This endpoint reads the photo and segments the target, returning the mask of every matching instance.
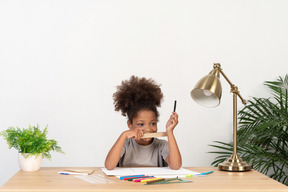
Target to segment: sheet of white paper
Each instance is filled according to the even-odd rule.
[[[173,170],[168,167],[156,167],[138,168],[122,168],[116,167],[115,169],[111,170],[107,170],[106,168],[102,168],[102,171],[107,175],[123,176],[128,175],[138,175],[142,174],[147,175],[154,175],[152,176],[159,175],[169,175],[177,177],[178,176],[183,175],[196,174],[200,174],[197,172],[192,171],[182,168],[181,168],[177,170]]]

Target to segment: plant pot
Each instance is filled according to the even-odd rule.
[[[42,160],[42,154],[38,155],[40,156],[31,155],[33,156],[28,156],[28,153],[23,153],[25,154],[18,153],[18,159],[21,170],[26,171],[36,171],[40,169]]]

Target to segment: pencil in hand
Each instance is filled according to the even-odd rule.
[[[175,100],[174,103],[174,107],[173,112],[176,112],[176,108],[177,100]]]

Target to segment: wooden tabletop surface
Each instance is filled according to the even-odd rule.
[[[108,192],[113,191],[130,192],[145,192],[149,191],[160,192],[178,191],[207,192],[228,192],[226,191],[241,192],[288,192],[288,187],[254,170],[246,172],[232,172],[220,171],[214,167],[197,167],[185,168],[198,172],[205,172],[213,170],[215,172],[205,177],[183,178],[186,180],[191,180],[194,182],[188,183],[180,183],[151,185],[144,185],[144,184],[120,180],[113,176],[107,177],[101,170],[101,168],[81,167],[42,167],[39,171],[29,172],[20,171],[14,175],[11,179],[0,188],[1,192],[5,191],[32,192],[36,191],[45,192],[71,191],[74,192],[79,191],[83,192],[87,191],[91,192],[94,191],[101,192],[99,191]],[[94,175],[103,176],[113,183],[101,184],[92,184],[75,177],[75,175],[62,175],[57,172],[62,171],[67,168],[78,169],[95,169]]]

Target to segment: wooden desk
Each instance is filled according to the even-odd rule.
[[[204,172],[214,170],[216,171],[206,177],[199,177],[189,178],[194,182],[190,183],[180,183],[156,185],[145,185],[138,183],[126,181],[121,181],[117,178],[113,176],[107,177],[117,183],[103,184],[92,184],[81,180],[72,175],[62,175],[58,174],[58,171],[62,171],[66,168],[60,167],[42,167],[39,171],[33,172],[26,172],[20,171],[7,182],[0,189],[1,192],[6,191],[32,192],[36,191],[45,192],[70,191],[75,192],[83,192],[90,191],[88,192],[98,191],[109,192],[113,191],[130,192],[143,192],[152,191],[156,192],[183,191],[190,191],[194,192],[198,191],[203,192],[225,192],[229,191],[238,192],[261,192],[259,191],[268,192],[288,192],[288,187],[254,170],[247,172],[230,172],[218,171],[217,168],[211,167],[204,167],[202,168],[198,167],[186,168],[198,172]],[[104,174],[100,168],[96,168],[95,174]],[[81,168],[73,168],[77,170]]]

